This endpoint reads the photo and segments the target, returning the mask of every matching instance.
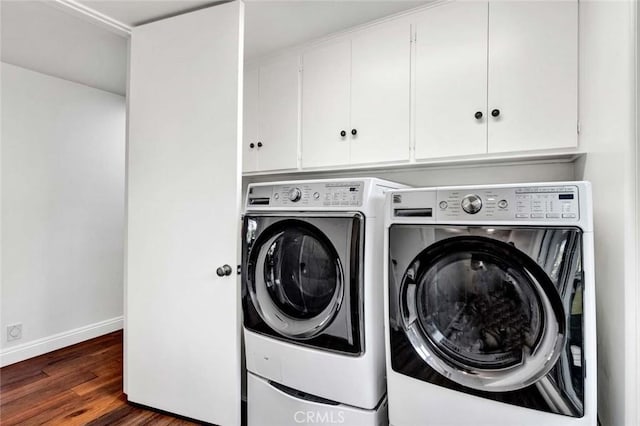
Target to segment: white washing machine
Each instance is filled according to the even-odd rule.
[[[594,265],[591,190],[588,182],[552,183],[418,189],[391,191],[386,195],[385,274],[389,279],[385,289],[385,330],[387,342],[388,402],[390,423],[395,426],[435,425],[440,426],[497,425],[526,426],[596,425],[596,347]]]
[[[370,178],[323,180],[249,184],[243,226],[242,294],[246,363],[248,374],[247,411],[249,425],[294,425],[302,423],[327,424],[381,425],[387,423],[384,348],[383,307],[383,208],[385,191],[405,187],[401,184]]]

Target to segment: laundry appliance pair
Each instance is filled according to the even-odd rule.
[[[415,426],[520,425],[596,425],[595,325],[591,191],[586,182],[406,189],[395,183],[371,179],[350,179],[249,185],[243,231],[243,307],[248,378],[248,425],[330,424]]]
[[[272,183],[248,185],[242,235],[242,299],[247,377],[247,414],[249,426],[313,424],[334,424],[375,426],[388,424],[386,393],[383,312],[383,207],[385,191],[401,188],[405,185],[371,178],[356,178]]]

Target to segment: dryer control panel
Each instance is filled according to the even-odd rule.
[[[536,187],[487,188],[449,190],[443,189],[437,191],[437,199],[436,216],[440,219],[465,220],[494,220],[498,219],[507,220],[536,220],[563,219],[575,221],[579,218],[579,209],[578,188],[574,186],[538,186]]]
[[[280,185],[250,186],[247,201],[249,206],[288,207],[333,207],[338,206],[361,207],[363,202],[364,182],[360,181],[342,182],[307,183],[303,182]]]

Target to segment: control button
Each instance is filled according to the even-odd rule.
[[[464,211],[469,214],[476,214],[481,210],[482,206],[482,202],[481,198],[477,195],[473,194],[469,194],[464,197],[461,203],[461,205]]]
[[[447,209],[448,205],[447,201],[441,201],[439,204],[440,209],[445,210],[443,209]]]
[[[318,192],[314,192],[313,196],[316,200],[320,198],[320,193]]]
[[[516,218],[528,218],[529,216],[528,214],[524,214],[518,213],[520,214],[516,214]]]
[[[508,207],[508,203],[507,200],[500,200],[497,205],[498,205],[499,208],[504,209]]]
[[[560,218],[560,213],[547,213],[546,216],[546,218]]]
[[[280,196],[279,193],[275,193],[274,195],[274,199],[277,200],[281,197]]]
[[[562,218],[570,218],[574,219],[578,216],[574,213],[564,213],[563,215],[562,213]]]
[[[533,213],[529,216],[532,218],[537,218],[535,219],[543,218],[546,216],[542,213]]]
[[[290,201],[295,202],[299,201],[302,195],[302,193],[300,189],[298,188],[295,188],[291,189],[288,196]]]

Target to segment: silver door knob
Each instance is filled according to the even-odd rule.
[[[232,271],[232,269],[230,265],[226,264],[221,267],[217,268],[216,273],[219,277],[227,276],[231,275]]]

